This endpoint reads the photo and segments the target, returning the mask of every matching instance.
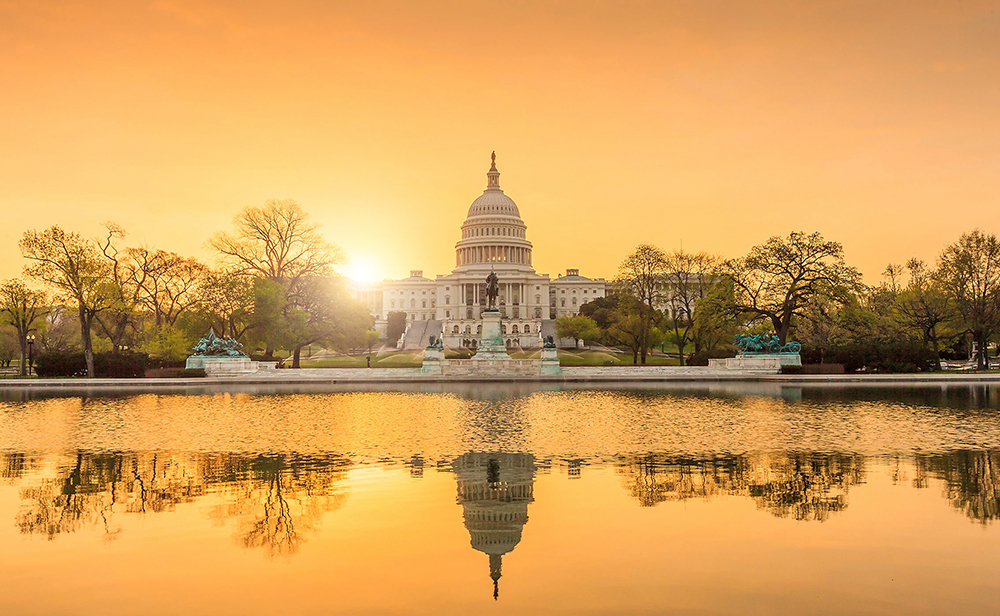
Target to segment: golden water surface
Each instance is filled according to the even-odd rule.
[[[850,389],[722,386],[594,390],[477,385],[376,392],[336,391],[317,388],[155,392],[65,391],[54,397],[11,389],[0,393],[0,614],[723,614],[1000,614],[1000,390],[979,386]]]

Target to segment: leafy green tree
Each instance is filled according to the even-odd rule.
[[[719,278],[718,270],[719,259],[707,253],[690,253],[679,250],[668,255],[664,269],[664,281],[668,290],[666,320],[667,325],[673,330],[672,338],[677,346],[680,365],[685,365],[685,350],[689,342],[693,342],[695,354],[700,350],[701,340],[696,336],[695,323],[695,312],[698,304],[703,301]]]
[[[284,315],[288,348],[293,352],[292,368],[299,368],[302,347],[315,343],[325,343],[335,348],[346,350],[365,345],[367,338],[366,333],[372,325],[372,320],[366,306],[352,298],[341,277],[329,278],[313,278],[303,279],[299,292],[285,309]]]
[[[28,335],[38,331],[39,321],[43,321],[49,310],[47,297],[44,292],[30,289],[21,280],[13,279],[2,282],[0,286],[0,322],[6,322],[12,326],[17,340],[20,353],[19,371],[21,376],[26,376],[28,347],[27,343]]]
[[[198,302],[194,305],[195,314],[184,320],[183,327],[191,335],[196,335],[196,340],[207,333],[209,327],[214,328],[219,335],[243,341],[244,335],[253,326],[254,312],[254,279],[230,270],[207,271],[201,286]]]
[[[600,335],[600,331],[595,321],[587,316],[579,315],[575,315],[571,316],[567,315],[556,319],[555,324],[558,338],[570,338],[574,339],[574,346],[579,346],[580,339],[588,341],[596,340]]]
[[[579,310],[579,314],[589,317],[594,320],[603,335],[610,328],[612,321],[611,316],[613,312],[617,307],[619,301],[616,295],[613,291],[606,296],[593,299],[581,305]]]
[[[612,313],[612,324],[607,333],[608,337],[617,345],[622,346],[629,350],[633,357],[633,364],[646,363],[646,358],[649,350],[661,344],[664,338],[662,331],[654,326],[650,326],[643,313],[646,308],[637,298],[627,293],[619,293],[617,297],[619,302],[618,306]]]
[[[373,329],[370,329],[365,332],[365,346],[369,354],[371,354],[375,345],[377,344],[381,338],[379,332]]]
[[[107,260],[93,242],[86,240],[77,234],[65,231],[56,225],[43,231],[26,231],[19,243],[22,255],[33,263],[24,268],[28,276],[44,281],[56,290],[58,295],[76,304],[79,320],[81,340],[89,378],[95,377],[92,331],[97,316],[112,306],[116,300]]]
[[[844,263],[842,244],[825,240],[820,233],[807,234],[793,231],[787,238],[773,237],[763,244],[753,247],[745,258],[728,260],[724,265],[724,271],[732,280],[736,307],[752,319],[766,319],[770,322],[781,343],[785,343],[794,318],[802,315],[805,308],[817,297],[841,298],[860,283],[860,272]]]
[[[735,307],[732,283],[727,277],[721,277],[702,300],[695,305],[692,335],[698,342],[698,349],[691,358],[691,364],[706,365],[709,358],[729,356],[732,343],[740,325],[738,318],[739,312]]]
[[[19,350],[18,335],[14,328],[0,324],[0,367],[9,368],[11,363],[18,355]],[[23,356],[20,361],[21,376],[25,375],[25,360]]]
[[[1000,325],[1000,241],[996,236],[977,229],[961,236],[957,242],[946,247],[939,259],[939,268],[945,288],[954,299],[957,310],[966,329],[977,343],[977,367],[981,370],[989,368],[987,345]]]
[[[620,302],[618,310],[632,310],[637,318],[635,324],[637,328],[631,331],[639,338],[635,341],[641,361],[645,365],[648,351],[656,345],[652,344],[652,331],[660,317],[659,308],[664,304],[666,297],[664,281],[667,263],[667,255],[657,247],[647,244],[640,244],[620,265],[615,282],[620,293],[630,295],[635,301]]]
[[[404,333],[406,328],[406,313],[401,311],[392,311],[387,314],[387,338],[390,344],[395,344]]]
[[[934,357],[935,367],[940,366],[940,352],[941,340],[954,335],[954,322],[956,317],[955,302],[949,294],[939,271],[928,269],[923,261],[913,258],[907,262],[906,266],[910,276],[909,284],[899,294],[897,298],[899,312],[905,324],[920,332],[924,342],[930,346]]]

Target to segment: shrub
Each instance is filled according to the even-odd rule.
[[[94,353],[94,363],[96,376],[103,378],[129,378],[142,377],[149,362],[148,356],[143,353],[107,353]],[[37,374],[42,377],[63,377],[86,376],[86,362],[83,352],[63,352],[53,351],[40,354],[35,359],[35,369]]]
[[[34,359],[34,368],[39,377],[70,377],[86,374],[86,365],[84,354],[79,352],[49,351],[37,355]]]
[[[107,352],[95,354],[94,359],[96,376],[103,378],[136,378],[144,376],[149,359],[145,353],[128,352],[124,353],[115,353]]]

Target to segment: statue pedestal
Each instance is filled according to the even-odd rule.
[[[557,351],[556,347],[544,347],[541,352],[541,357],[540,374],[547,375],[558,375],[563,374],[559,363]]]
[[[482,323],[482,334],[474,359],[481,360],[511,360],[507,353],[503,338],[501,323],[501,313],[497,310],[487,310],[481,313]]]
[[[259,367],[258,362],[252,360],[248,357],[204,356],[189,356],[186,361],[186,369],[204,369],[207,376],[221,376],[245,374],[251,374],[257,372]]]
[[[797,353],[765,353],[760,354],[740,354],[733,358],[709,359],[709,367],[716,369],[753,371],[759,371],[771,373],[780,373],[782,366],[801,366],[801,356]]]
[[[443,374],[443,366],[445,357],[444,350],[440,348],[431,346],[426,347],[421,369],[421,374],[430,375],[438,375]]]

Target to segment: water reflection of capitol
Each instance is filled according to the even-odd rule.
[[[453,463],[457,484],[457,500],[463,509],[464,523],[470,534],[471,547],[489,556],[490,576],[494,584],[494,599],[498,597],[498,582],[501,576],[502,556],[512,551],[521,540],[522,530],[528,519],[528,504],[533,502],[533,487],[535,467],[533,455],[520,453],[476,453],[470,452],[458,457]]]

